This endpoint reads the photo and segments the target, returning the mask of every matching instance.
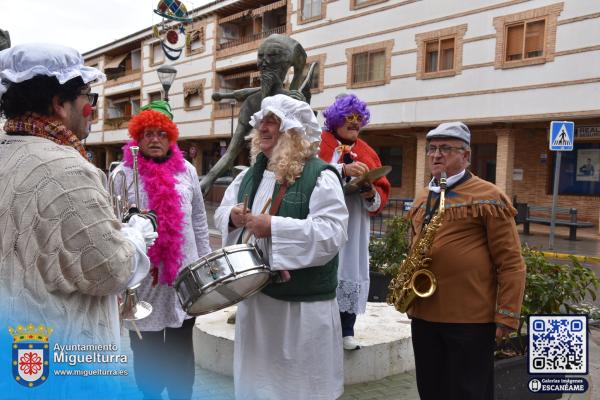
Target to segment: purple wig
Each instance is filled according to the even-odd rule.
[[[333,132],[345,123],[345,117],[352,114],[359,114],[362,118],[361,127],[363,127],[369,123],[370,117],[370,113],[365,102],[361,101],[356,95],[352,94],[337,95],[334,103],[323,112],[325,119],[325,126],[327,131]]]

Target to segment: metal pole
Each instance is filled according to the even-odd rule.
[[[231,138],[233,138],[233,130],[234,116],[234,112],[235,102],[233,101],[230,102],[231,110],[231,129],[230,127],[231,133]]]
[[[549,249],[552,250],[554,249],[554,239],[555,221],[557,202],[559,179],[561,160],[562,151],[556,151],[556,158],[554,175],[553,196],[552,200],[551,221],[549,240]]]

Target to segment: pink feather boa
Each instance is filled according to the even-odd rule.
[[[184,214],[181,209],[181,197],[175,186],[177,182],[175,175],[186,170],[183,156],[176,143],[170,144],[171,158],[161,163],[157,163],[142,156],[138,156],[138,166],[141,183],[148,197],[149,203],[146,208],[156,211],[158,226],[158,237],[153,246],[149,249],[148,254],[152,265],[159,269],[159,279],[160,283],[171,285],[175,279],[183,259],[182,249],[184,242],[183,232],[184,220]],[[123,146],[124,166],[131,168],[134,162],[129,147],[138,145],[137,141],[131,140]]]

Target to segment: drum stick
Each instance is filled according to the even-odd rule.
[[[261,214],[265,214],[268,208],[271,204],[272,200],[273,199],[269,198],[263,207],[260,213]],[[252,237],[252,234],[247,231],[244,233],[244,237],[242,241],[243,244],[246,244],[248,240]]]

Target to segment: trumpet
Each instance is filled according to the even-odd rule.
[[[108,188],[112,203],[114,213],[120,221],[127,222],[131,216],[139,213],[138,209],[130,207],[128,199],[129,195],[125,172],[120,167],[123,162],[112,162],[109,168]],[[137,289],[140,285],[138,284],[126,289],[123,299],[119,303],[120,316],[122,320],[131,321],[139,336],[141,336],[135,325],[134,321],[148,317],[152,312],[153,308],[150,303],[138,300]],[[133,158],[133,179],[135,195],[136,207],[140,207],[139,182],[139,175],[137,157],[139,150],[139,146],[131,146],[130,148]],[[115,184],[120,184],[120,190],[117,194]],[[154,225],[156,225],[155,221],[149,218]]]

